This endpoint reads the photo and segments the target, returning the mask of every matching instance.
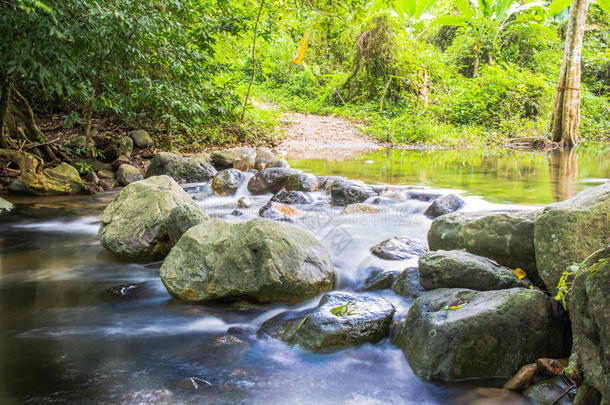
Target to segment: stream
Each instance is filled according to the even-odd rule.
[[[314,354],[278,341],[257,338],[256,331],[264,321],[291,307],[280,304],[224,303],[197,305],[180,302],[170,297],[159,279],[159,263],[128,263],[119,261],[101,247],[96,235],[102,211],[117,193],[105,193],[94,196],[52,197],[3,196],[17,205],[13,212],[0,216],[0,404],[378,404],[446,404],[476,386],[501,386],[504,381],[479,381],[448,384],[423,382],[414,375],[401,352],[386,339],[377,344],[350,348],[331,354]],[[459,194],[466,202],[464,211],[532,208],[563,200],[585,188],[598,185],[610,178],[610,147],[599,146],[567,153],[507,152],[440,150],[376,150],[341,161],[289,158],[292,167],[317,175],[343,176],[373,184],[389,184],[406,193]],[[311,193],[315,203],[299,207],[305,214],[295,224],[311,231],[329,248],[338,277],[337,290],[353,291],[372,265],[396,271],[416,264],[418,260],[386,261],[373,257],[368,250],[377,243],[392,236],[405,236],[425,240],[431,220],[422,215],[430,203],[415,199],[397,202],[384,214],[341,214],[342,207],[331,207],[325,192]],[[248,193],[244,184],[234,197],[213,196],[207,183],[185,187],[208,215],[236,222],[254,218],[271,195],[253,196],[255,207],[241,210],[242,216],[233,215],[238,198]],[[412,301],[388,290],[374,293],[390,301],[404,315]],[[301,308],[314,307],[319,298],[297,305]],[[123,296],[108,290],[123,284]],[[190,377],[200,381],[196,390]]]

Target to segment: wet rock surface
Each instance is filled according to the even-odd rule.
[[[375,343],[388,336],[390,323],[395,310],[391,304],[380,298],[370,295],[357,295],[341,292],[333,292],[324,295],[316,308],[310,311],[302,311],[290,314],[281,314],[264,323],[258,333],[262,336],[271,336],[285,341],[292,344],[298,344],[307,350],[327,352],[365,343]]]
[[[171,210],[170,214],[167,220],[167,231],[171,244],[175,245],[183,234],[189,229],[196,225],[197,225],[208,219],[208,217],[200,208],[195,206],[192,204],[181,204]]]
[[[426,252],[419,257],[419,264],[420,282],[423,288],[430,290],[440,288],[465,288],[482,291],[489,290],[497,290],[518,287],[528,287],[527,281],[521,279],[510,269],[487,259],[461,250],[445,251]]]
[[[427,292],[413,302],[406,318],[401,324],[394,341],[403,351],[412,369],[419,377],[429,380],[455,381],[478,378],[511,377],[525,364],[534,362],[541,357],[563,357],[570,351],[569,325],[567,315],[555,300],[536,290],[514,288],[510,289],[481,292],[463,289],[439,289]]]
[[[299,210],[282,203],[270,201],[259,210],[259,216],[270,220],[289,223],[293,223],[295,218],[299,218],[303,213]]]
[[[243,172],[232,168],[222,170],[215,175],[213,180],[211,186],[212,191],[217,195],[234,195],[242,183],[246,180],[246,176]]]
[[[394,237],[383,241],[371,248],[371,253],[378,257],[388,260],[401,260],[424,254],[427,250],[426,244],[421,241],[408,237],[401,237]]]
[[[535,256],[539,273],[549,291],[554,294],[557,292],[557,286],[562,274],[571,264],[581,262],[594,252],[610,244],[610,182],[603,185],[590,188],[565,201],[547,206],[536,219],[534,232]]]
[[[294,204],[299,204],[303,205],[313,203],[312,199],[306,194],[300,191],[287,191],[283,190],[276,194],[272,197],[271,201],[289,205]]]
[[[471,213],[453,213],[441,216],[433,221],[428,234],[428,244],[431,250],[459,250],[463,249],[471,253],[492,259],[503,265],[513,269],[520,268],[525,271],[529,280],[537,286],[544,289],[544,284],[538,273],[536,265],[536,256],[534,248],[534,222],[540,211],[496,212],[484,211]]]
[[[182,204],[196,206],[194,202],[178,184],[168,176],[156,176],[148,179],[135,182],[124,188],[106,208],[103,214],[98,236],[103,246],[117,256],[128,259],[150,259],[163,257],[169,250],[170,246],[167,228],[167,221],[173,209]]]
[[[287,178],[295,172],[294,170],[283,168],[268,168],[258,172],[258,173],[249,180],[248,185],[248,190],[253,194],[278,193],[285,185]]]
[[[247,298],[257,301],[279,301],[296,302],[313,297],[332,288],[336,279],[328,250],[308,232],[296,227],[263,219],[254,219],[243,223],[233,224],[220,220],[209,220],[188,230],[180,239],[163,263],[160,271],[161,279],[170,293],[177,298],[187,301],[206,301],[224,298]]]
[[[426,217],[433,219],[443,215],[451,213],[459,210],[465,205],[465,201],[459,197],[452,194],[451,194],[440,197],[432,202],[432,204],[428,207],[424,213]]]
[[[356,203],[361,203],[376,194],[371,187],[366,185],[355,182],[351,182],[344,180],[333,180],[330,188],[331,200],[333,204],[340,205],[346,205]]]

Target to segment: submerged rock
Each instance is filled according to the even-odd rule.
[[[452,403],[459,405],[532,405],[529,401],[521,395],[507,389],[497,388],[477,388],[462,396],[455,399]]]
[[[471,253],[492,259],[503,265],[513,268],[520,268],[525,271],[530,281],[544,289],[544,284],[538,274],[536,266],[536,257],[534,249],[534,220],[539,215],[539,211],[522,211],[518,212],[480,212],[464,214],[460,213],[455,213],[444,215],[434,220],[428,233],[428,244],[431,250],[458,250],[463,249]]]
[[[383,241],[371,248],[371,253],[383,259],[390,260],[401,260],[411,258],[425,253],[427,249],[424,243],[418,240],[407,237],[392,237],[394,238],[387,239]]]
[[[593,252],[604,247],[610,243],[610,181],[606,184],[588,189],[565,201],[548,206],[535,220],[534,234],[535,256],[539,273],[549,291],[556,293],[559,280],[569,265],[580,262]]]
[[[167,220],[167,230],[170,241],[172,245],[176,244],[180,238],[186,231],[194,226],[199,224],[208,219],[207,215],[199,208],[192,204],[181,204],[172,209]]]
[[[219,169],[235,168],[242,171],[246,171],[255,167],[255,161],[257,154],[254,149],[247,147],[238,147],[214,152],[210,156],[210,158],[215,167]]]
[[[356,203],[361,203],[376,194],[370,186],[354,182],[350,182],[343,180],[333,180],[330,189],[332,203],[338,205],[346,205]]]
[[[259,171],[256,175],[252,177],[248,183],[248,190],[253,194],[276,193],[284,188],[286,180],[294,171],[290,169],[278,168],[270,168]]]
[[[459,210],[465,205],[465,201],[459,197],[453,194],[449,194],[441,197],[433,201],[431,205],[430,205],[423,214],[427,217],[433,219],[443,215],[451,213]]]
[[[295,314],[281,314],[264,323],[259,331],[259,335],[266,335],[281,339],[291,344],[298,344],[307,350],[327,352],[365,343],[375,343],[389,335],[390,324],[395,310],[391,304],[380,298],[370,295],[357,295],[341,292],[333,292],[324,295],[316,308],[310,311],[301,311]]]
[[[229,169],[224,169],[217,173],[212,182],[211,188],[215,194],[223,196],[228,195],[234,195],[241,184],[245,181],[245,177],[244,173],[236,169],[231,168]]]
[[[347,215],[347,214],[362,213],[370,214],[373,213],[378,213],[383,212],[388,210],[385,207],[377,205],[366,204],[362,203],[354,203],[345,206],[341,213]]]
[[[440,288],[465,288],[482,291],[489,290],[497,290],[518,287],[528,287],[528,283],[523,279],[522,281],[511,269],[499,265],[483,257],[459,250],[451,251],[438,251],[426,253],[419,257],[419,264],[420,282],[423,288],[430,290]]]
[[[373,270],[369,276],[359,285],[356,288],[357,291],[374,291],[390,289],[394,283],[401,273],[399,270],[388,271],[378,268]]]
[[[116,175],[117,181],[121,186],[125,186],[132,183],[143,179],[142,175],[138,169],[128,164],[121,164],[118,169]]]
[[[427,292],[414,301],[405,320],[400,326],[394,341],[403,351],[413,371],[420,377],[429,380],[455,381],[477,378],[512,377],[525,364],[534,362],[541,357],[563,357],[570,351],[569,323],[566,314],[555,300],[536,290],[514,288],[510,289],[480,292],[466,289],[439,289]]]
[[[569,387],[561,377],[553,378],[541,381],[534,384],[525,391],[524,395],[535,404],[548,405],[556,404],[557,405],[568,405],[572,404],[572,401],[568,395],[564,396],[559,402],[555,402],[565,391]]]
[[[281,191],[272,197],[271,201],[289,205],[294,204],[299,204],[303,205],[312,203],[312,199],[304,193],[300,191]]]
[[[168,176],[156,176],[148,179],[132,183],[125,187],[105,209],[103,215],[98,235],[103,246],[119,257],[131,259],[150,259],[163,257],[170,250],[170,243],[167,228],[167,221],[173,209],[182,204],[196,206],[194,202],[182,188]]]
[[[293,223],[294,219],[302,215],[302,211],[284,204],[272,201],[270,201],[259,210],[260,217],[276,221],[291,223]]]
[[[153,140],[147,131],[143,130],[134,130],[128,134],[132,139],[135,147],[140,148],[145,148],[153,146]]]
[[[583,385],[579,388],[579,392],[587,387],[592,387],[600,393],[604,404],[610,403],[610,246],[591,255],[584,263],[581,269],[577,272],[568,296],[572,323],[573,343],[572,357],[582,371],[583,379]],[[571,357],[570,363],[574,362]]]
[[[241,299],[246,298],[264,302],[269,301],[297,302],[311,298],[334,287],[335,275],[328,250],[308,232],[296,227],[263,219],[256,219],[243,223],[233,224],[220,220],[207,221],[190,229],[183,235],[167,257],[160,270],[161,279],[170,293],[177,298],[187,301],[204,301],[225,298]]]
[[[167,175],[171,177],[179,183],[185,183],[206,182],[212,179],[216,173],[216,169],[205,161],[184,157],[167,152],[160,152],[154,156],[145,174],[145,178],[161,175]]]

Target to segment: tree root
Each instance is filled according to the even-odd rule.
[[[27,152],[5,149],[0,149],[0,159],[9,161],[19,166],[20,172],[20,178],[26,191],[35,195],[55,195],[76,194],[81,193],[90,194],[96,191],[94,186],[81,180],[79,176],[72,176],[65,174],[58,170],[50,169],[44,169],[44,164],[41,158]]]

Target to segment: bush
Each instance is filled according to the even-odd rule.
[[[448,122],[459,125],[478,125],[488,128],[499,128],[501,123],[506,120],[517,119],[533,119],[542,115],[550,108],[550,101],[553,95],[551,87],[545,80],[544,76],[530,73],[526,71],[520,71],[513,67],[502,68],[498,66],[489,66],[484,69],[479,77],[466,80],[456,80],[452,91],[444,96],[438,108],[438,116],[444,118]]]

